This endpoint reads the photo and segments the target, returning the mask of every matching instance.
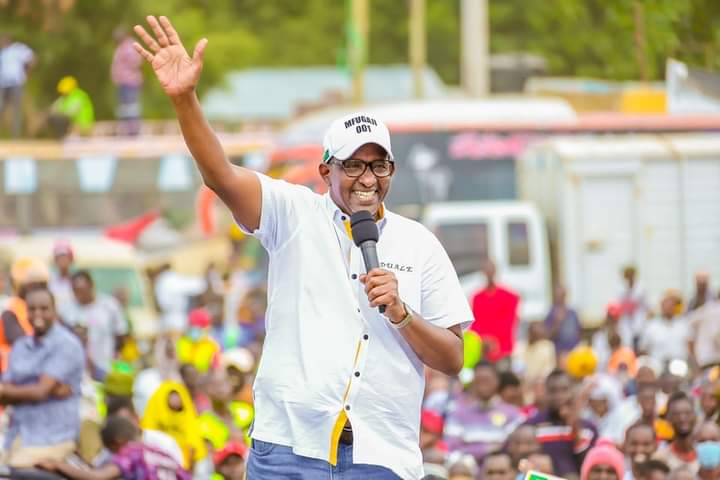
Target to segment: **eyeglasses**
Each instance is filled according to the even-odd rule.
[[[379,178],[389,177],[394,171],[394,162],[387,160],[377,160],[367,163],[358,159],[348,159],[343,161],[337,160],[332,160],[331,163],[335,163],[340,165],[347,176],[353,178],[361,177],[366,171],[369,166],[373,174]]]

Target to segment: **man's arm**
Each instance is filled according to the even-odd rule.
[[[50,376],[45,375],[41,375],[37,383],[26,385],[18,386],[8,383],[0,383],[0,404],[7,405],[11,404],[32,403],[42,402],[51,398],[63,398],[69,395],[71,392],[69,388]]]
[[[122,473],[119,467],[113,463],[109,463],[99,468],[88,470],[80,469],[65,462],[49,461],[43,461],[36,466],[46,470],[59,473],[65,477],[75,480],[111,480],[121,478]]]
[[[422,362],[429,367],[451,376],[458,374],[462,368],[464,361],[463,341],[461,327],[457,325],[449,328],[443,328],[432,324],[417,313],[407,311],[413,316],[409,324],[399,330],[402,335]],[[361,276],[361,280],[364,284],[371,306],[386,305],[385,314],[391,322],[398,324],[403,321],[406,315],[406,307],[399,297],[397,279],[393,273],[383,269],[373,269],[366,275]]]
[[[148,16],[147,20],[156,37],[152,37],[138,24],[134,29],[149,50],[135,42],[134,47],[151,65],[162,87],[173,103],[184,139],[200,170],[204,183],[216,193],[229,208],[238,222],[251,231],[259,228],[261,207],[261,187],[257,176],[250,170],[233,166],[226,157],[220,143],[203,114],[195,90],[202,69],[203,55],[207,40],[202,38],[196,46],[192,58],[187,53],[177,33],[167,18],[161,15],[159,23],[155,16]]]

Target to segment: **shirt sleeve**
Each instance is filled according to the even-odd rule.
[[[436,237],[428,232],[430,237],[426,247],[430,252],[424,264],[421,279],[421,314],[424,319],[440,327],[447,328],[460,324],[463,330],[467,329],[473,321],[473,316],[467,299],[461,287],[459,280],[452,264],[446,252]]]
[[[79,341],[73,337],[71,341],[58,342],[57,347],[52,350],[45,360],[42,366],[42,373],[62,383],[69,384],[73,384],[73,381],[84,368],[83,350]]]
[[[260,240],[261,244],[270,252],[277,250],[289,239],[299,231],[303,198],[312,193],[308,188],[297,185],[291,184],[282,180],[273,179],[259,172],[255,172],[261,183],[261,208],[260,225],[255,231],[251,231],[238,222],[239,227],[245,232],[251,234]]]

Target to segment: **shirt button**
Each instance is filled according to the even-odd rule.
[[[354,373],[355,377],[359,377],[360,376],[360,372],[358,371],[357,371]]]
[[[353,273],[351,276],[351,277],[353,280],[357,278],[357,274]]]
[[[364,337],[363,338],[364,340],[368,340],[369,338],[370,337],[366,334],[362,336]]]
[[[341,220],[344,221],[348,218],[347,217],[343,215],[342,217],[341,215]]]
[[[361,312],[360,308],[358,308],[357,311],[359,314]]]
[[[346,411],[349,411],[351,409],[350,405],[346,405],[345,408]]]

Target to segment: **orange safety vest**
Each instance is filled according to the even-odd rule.
[[[33,329],[29,321],[26,303],[20,297],[12,297],[9,301],[6,310],[13,312],[18,321],[20,327],[26,335],[33,335]],[[4,328],[4,323],[0,318],[0,372],[4,372],[7,368],[10,353],[12,346],[6,338]]]

